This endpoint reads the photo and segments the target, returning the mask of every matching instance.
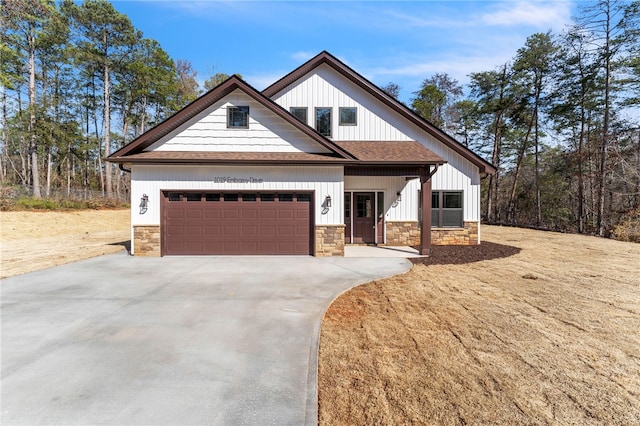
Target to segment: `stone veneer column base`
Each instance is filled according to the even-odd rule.
[[[431,237],[432,245],[478,245],[478,222],[464,222],[463,228],[431,228]],[[391,246],[420,246],[420,227],[417,221],[408,221],[406,222],[386,222],[386,245]]]
[[[133,226],[133,256],[142,256],[159,257],[161,256],[160,237],[160,226]]]
[[[314,255],[318,257],[344,256],[345,234],[345,225],[317,225],[315,228],[315,250]]]

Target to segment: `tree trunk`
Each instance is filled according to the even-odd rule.
[[[104,149],[104,155],[106,159],[110,154],[110,72],[108,63],[106,62],[107,52],[105,52],[104,57],[105,57],[104,74],[104,142],[105,140]],[[105,176],[106,198],[112,198],[113,195],[112,190],[112,181],[111,164],[107,162],[105,165]],[[106,35],[105,33],[104,37],[106,46]]]
[[[7,105],[6,88],[3,84],[1,88],[2,92],[2,116],[1,120],[2,132],[2,143],[3,149],[0,155],[0,182],[4,183],[6,176],[5,157],[8,157],[7,147],[8,147],[7,117]]]
[[[540,227],[542,223],[541,202],[540,174],[539,159],[539,125],[537,117],[537,111],[538,107],[536,105],[536,110],[534,113],[535,117],[535,130],[534,134],[535,144],[535,176],[536,198],[536,223],[537,227]]]
[[[28,37],[29,53],[29,115],[29,124],[28,128],[29,140],[29,148],[31,164],[32,195],[37,198],[41,198],[37,145],[36,124],[36,98],[35,75],[35,36],[31,33]]]
[[[584,158],[583,151],[583,147],[585,135],[585,130],[586,118],[584,102],[584,90],[582,94],[583,95],[581,103],[581,118],[577,157],[578,161],[578,232],[582,234],[585,231],[584,226],[584,190],[583,167]]]
[[[600,149],[599,178],[597,223],[599,236],[605,236],[607,225],[604,212],[605,212],[606,177],[607,155],[609,140],[610,101],[611,69],[611,58],[612,54],[611,47],[611,26],[610,5],[608,1],[606,3],[605,37],[604,56],[605,79],[604,84],[604,109],[603,126],[602,141]]]
[[[51,185],[52,163],[52,150],[50,146],[48,149],[47,147],[47,163],[46,184],[46,196],[49,197],[51,196]]]
[[[518,182],[522,166],[522,163],[529,143],[529,139],[530,135],[533,125],[533,116],[529,124],[525,138],[522,144],[517,158],[513,181],[509,199],[508,204],[508,208],[507,219],[510,223],[515,225],[517,222],[515,215],[515,202]]]

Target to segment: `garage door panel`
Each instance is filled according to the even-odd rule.
[[[254,240],[259,234],[258,233],[258,227],[255,225],[243,225],[241,228],[241,233],[239,234],[243,237],[253,237]]]
[[[178,225],[170,225],[165,228],[165,232],[169,235],[178,236],[183,236],[184,234],[184,226]]]
[[[301,220],[308,219],[309,215],[309,209],[303,209],[305,210],[299,209],[301,210],[296,210],[295,215],[296,220]]]
[[[266,195],[263,203],[260,196],[250,202],[224,200],[224,197],[210,197],[203,201],[163,202],[163,254],[217,255],[224,254],[236,255],[245,254],[309,254],[311,237],[311,210],[309,201],[297,202],[295,197],[286,197],[287,202],[279,202],[276,195]]]
[[[202,235],[203,233],[203,226],[201,225],[189,225],[185,226],[185,235],[187,238],[197,236],[195,237]]]
[[[185,211],[185,218],[191,220],[191,219],[198,220],[202,219],[203,215],[203,212],[201,208],[197,207],[193,208],[190,208]]]
[[[294,219],[294,212],[290,209],[283,209],[277,211],[277,218],[280,220],[290,220]]]
[[[221,226],[215,225],[205,225],[204,228],[204,235],[207,237],[219,237],[222,233],[222,231]]]
[[[278,234],[282,236],[287,236],[289,237],[294,235],[294,229],[296,229],[292,226],[284,225],[282,225],[278,227]]]
[[[241,252],[244,253],[255,253],[259,254],[258,245],[258,243],[254,241],[243,241],[241,247]]]
[[[277,227],[274,225],[260,225],[259,230],[260,235],[264,237],[275,237],[277,234]]]
[[[226,237],[238,237],[240,234],[240,227],[237,225],[222,225],[222,235]]]
[[[276,217],[276,210],[275,206],[270,208],[266,208],[259,211],[259,218],[262,220],[275,219]]]
[[[206,208],[204,212],[204,218],[207,219],[218,219],[222,218],[222,211],[219,209]]]
[[[243,220],[249,219],[253,220],[257,219],[259,215],[257,210],[256,208],[252,208],[246,209],[248,208],[243,208],[240,215]]]
[[[184,211],[181,209],[175,208],[167,211],[167,217],[171,219],[180,219],[184,217]]]
[[[197,254],[201,254],[203,251],[203,242],[198,242],[190,241],[185,244],[185,250],[189,252]]]

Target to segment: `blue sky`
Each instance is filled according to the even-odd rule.
[[[191,62],[201,82],[214,73],[241,74],[246,81],[258,89],[262,89],[323,50],[327,50],[379,86],[394,82],[401,87],[400,100],[408,103],[422,81],[437,72],[444,72],[464,84],[470,73],[491,70],[511,59],[530,34],[551,30],[558,34],[571,23],[580,3],[562,0],[548,1],[371,1],[359,2],[337,1],[320,2],[308,1],[185,1],[175,0],[123,1],[113,0],[116,9],[129,16],[134,26],[143,31],[145,37],[156,39],[174,60],[185,59]]]

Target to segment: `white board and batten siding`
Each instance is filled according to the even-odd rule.
[[[282,166],[278,167],[266,166],[200,166],[178,165],[172,167],[148,165],[132,165],[132,210],[131,222],[133,226],[142,225],[160,225],[160,206],[161,190],[199,191],[240,191],[271,192],[280,190],[285,191],[311,191],[315,192],[314,207],[314,221],[316,225],[336,225],[343,224],[343,212],[342,195],[344,190],[343,179],[343,168],[339,166]],[[148,210],[142,214],[136,207],[144,194],[149,195]],[[332,207],[323,210],[322,205],[327,195],[332,198]],[[250,181],[241,183],[230,183],[220,181],[230,177]]]
[[[238,89],[217,102],[203,112],[147,148],[145,151],[192,151],[215,152],[292,152],[329,153],[328,149],[319,144],[274,113],[260,104]],[[249,128],[227,128],[227,109],[231,106],[249,106]]]
[[[447,160],[447,164],[440,167],[432,179],[432,190],[441,190],[464,191],[464,221],[480,221],[480,181],[478,167],[391,109],[382,104],[373,97],[327,65],[322,65],[307,76],[274,96],[273,100],[287,110],[292,107],[308,107],[308,124],[315,126],[315,107],[332,107],[332,131],[333,139],[339,141],[418,141],[429,149]],[[391,210],[389,220],[417,220],[417,210],[419,183],[417,179],[409,181],[403,188],[401,207]],[[339,107],[357,107],[357,126],[340,126],[338,122]]]

